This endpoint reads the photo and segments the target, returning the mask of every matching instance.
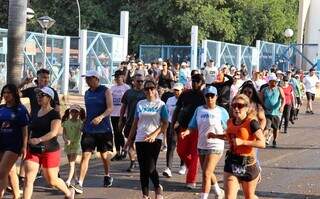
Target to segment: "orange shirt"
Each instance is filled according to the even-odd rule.
[[[251,121],[255,119],[251,117],[247,117],[242,124],[238,125],[233,124],[233,119],[229,119],[227,123],[227,128],[226,132],[228,140],[230,147],[230,149],[234,154],[244,156],[254,156],[254,150],[252,146],[234,146],[233,141],[234,138],[239,138],[243,140],[248,140],[252,141],[256,140],[256,138],[254,134],[256,132],[252,132],[250,126]]]

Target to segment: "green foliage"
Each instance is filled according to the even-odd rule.
[[[120,13],[121,10],[128,10],[130,15],[129,38],[129,50],[136,53],[139,44],[181,44],[185,45],[190,43],[190,33],[192,25],[199,25],[199,39],[210,39],[237,43],[250,45],[254,45],[257,39],[278,42],[286,42],[283,33],[286,28],[291,28],[296,32],[298,9],[298,0],[80,0],[81,12],[82,28],[104,32],[113,33],[119,33]],[[40,16],[47,15],[55,19],[56,23],[49,31],[49,33],[74,36],[78,35],[78,13],[76,1],[46,0],[31,0],[31,6],[34,10],[36,14],[35,18],[28,22],[27,29],[34,31],[41,31],[35,19]],[[7,27],[6,14],[7,4],[4,3],[0,10],[0,27]]]

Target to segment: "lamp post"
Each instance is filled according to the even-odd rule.
[[[294,34],[293,30],[289,28],[287,28],[283,34],[284,34],[284,35],[287,39],[288,42],[289,40],[288,49],[289,47],[288,52],[289,61],[287,66],[287,70],[289,70],[290,62],[290,49],[291,45],[290,43],[290,39]]]
[[[37,19],[38,22],[42,28],[44,35],[43,49],[44,53],[43,60],[43,68],[46,68],[46,56],[47,40],[47,31],[55,22],[56,21],[48,16],[44,16]]]

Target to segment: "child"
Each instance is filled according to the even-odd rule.
[[[67,186],[69,187],[71,183],[72,178],[75,176],[75,180],[77,180],[77,178],[75,170],[75,163],[78,153],[79,155],[80,149],[81,131],[84,119],[85,119],[85,112],[83,108],[82,108],[78,105],[71,105],[69,109],[66,110],[64,116],[62,117],[63,137],[63,138],[65,142],[65,152],[66,152],[69,163],[70,169],[68,178],[66,181]]]

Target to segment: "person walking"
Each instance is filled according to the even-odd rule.
[[[78,177],[76,171],[76,160],[78,156],[80,153],[80,144],[82,132],[81,130],[83,126],[83,122],[85,118],[85,112],[83,108],[82,108],[78,105],[71,105],[69,109],[66,110],[64,116],[62,117],[63,137],[65,143],[64,150],[67,156],[69,164],[69,172],[68,177],[66,181],[67,186],[70,187],[72,179],[74,179],[76,183],[78,181]]]
[[[306,113],[309,114],[314,114],[313,109],[312,102],[315,100],[316,88],[319,87],[319,80],[315,73],[315,69],[313,68],[311,68],[308,75],[304,77],[303,81],[305,88],[307,98]]]
[[[8,176],[10,179],[12,188],[15,199],[20,198],[19,187],[19,183],[17,175],[15,169],[16,169],[15,164],[21,154],[22,159],[26,158],[28,133],[27,126],[30,120],[28,112],[25,106],[21,103],[18,89],[15,85],[11,84],[7,84],[2,88],[1,93],[0,102],[5,101],[5,103],[0,105],[0,170],[0,198],[2,198],[7,187],[8,183]]]
[[[168,126],[168,113],[164,102],[160,100],[157,96],[156,83],[151,80],[147,80],[144,85],[144,91],[147,98],[138,102],[136,108],[135,115],[132,127],[126,145],[128,147],[133,145],[133,142],[135,142],[140,171],[140,180],[143,198],[149,198],[149,179],[151,179],[155,189],[156,199],[163,199],[163,189],[159,182],[159,176],[156,167],[158,157],[160,152],[163,135],[166,131]]]
[[[198,150],[201,167],[203,172],[202,183],[202,188],[201,199],[208,199],[211,187],[213,184],[213,189],[217,199],[224,199],[224,191],[219,187],[217,178],[214,173],[216,167],[218,163],[222,156],[224,148],[224,141],[219,139],[208,139],[207,136],[209,133],[218,134],[224,134],[224,130],[226,129],[226,124],[229,117],[228,113],[225,109],[221,107],[216,105],[217,95],[217,89],[212,86],[208,86],[204,91],[205,98],[206,104],[198,107],[195,112],[190,122],[187,130],[180,133],[183,138],[193,132],[192,129],[197,129],[199,133],[197,146]]]
[[[285,104],[282,116],[280,122],[279,130],[280,129],[281,131],[282,122],[284,119],[284,129],[283,133],[287,133],[288,126],[290,118],[291,111],[294,107],[295,101],[294,90],[292,86],[292,85],[289,84],[289,80],[288,76],[284,76],[283,79],[283,84],[281,87],[283,91],[285,98]]]
[[[73,188],[69,189],[61,178],[58,177],[60,162],[60,147],[57,138],[61,124],[61,120],[59,112],[58,112],[51,107],[51,102],[54,98],[54,91],[48,87],[44,87],[40,89],[36,89],[38,102],[41,107],[36,116],[32,119],[30,127],[30,134],[28,151],[25,160],[25,168],[26,176],[23,194],[23,199],[32,199],[33,185],[40,166],[44,177],[49,185],[58,189],[64,193],[66,198],[73,199],[75,193]]]
[[[86,78],[86,82],[89,87],[85,94],[84,99],[85,103],[86,111],[87,112],[83,127],[83,133],[81,139],[82,158],[81,159],[79,180],[75,187],[77,193],[82,194],[83,192],[83,184],[85,177],[87,173],[89,162],[93,151],[97,150],[100,154],[101,159],[103,163],[104,170],[104,174],[103,186],[108,187],[112,186],[113,179],[110,175],[110,169],[111,159],[113,152],[113,133],[110,119],[110,115],[113,109],[113,105],[111,91],[106,87],[100,84],[100,77],[98,73],[93,70],[89,70],[85,75],[81,75]]]

